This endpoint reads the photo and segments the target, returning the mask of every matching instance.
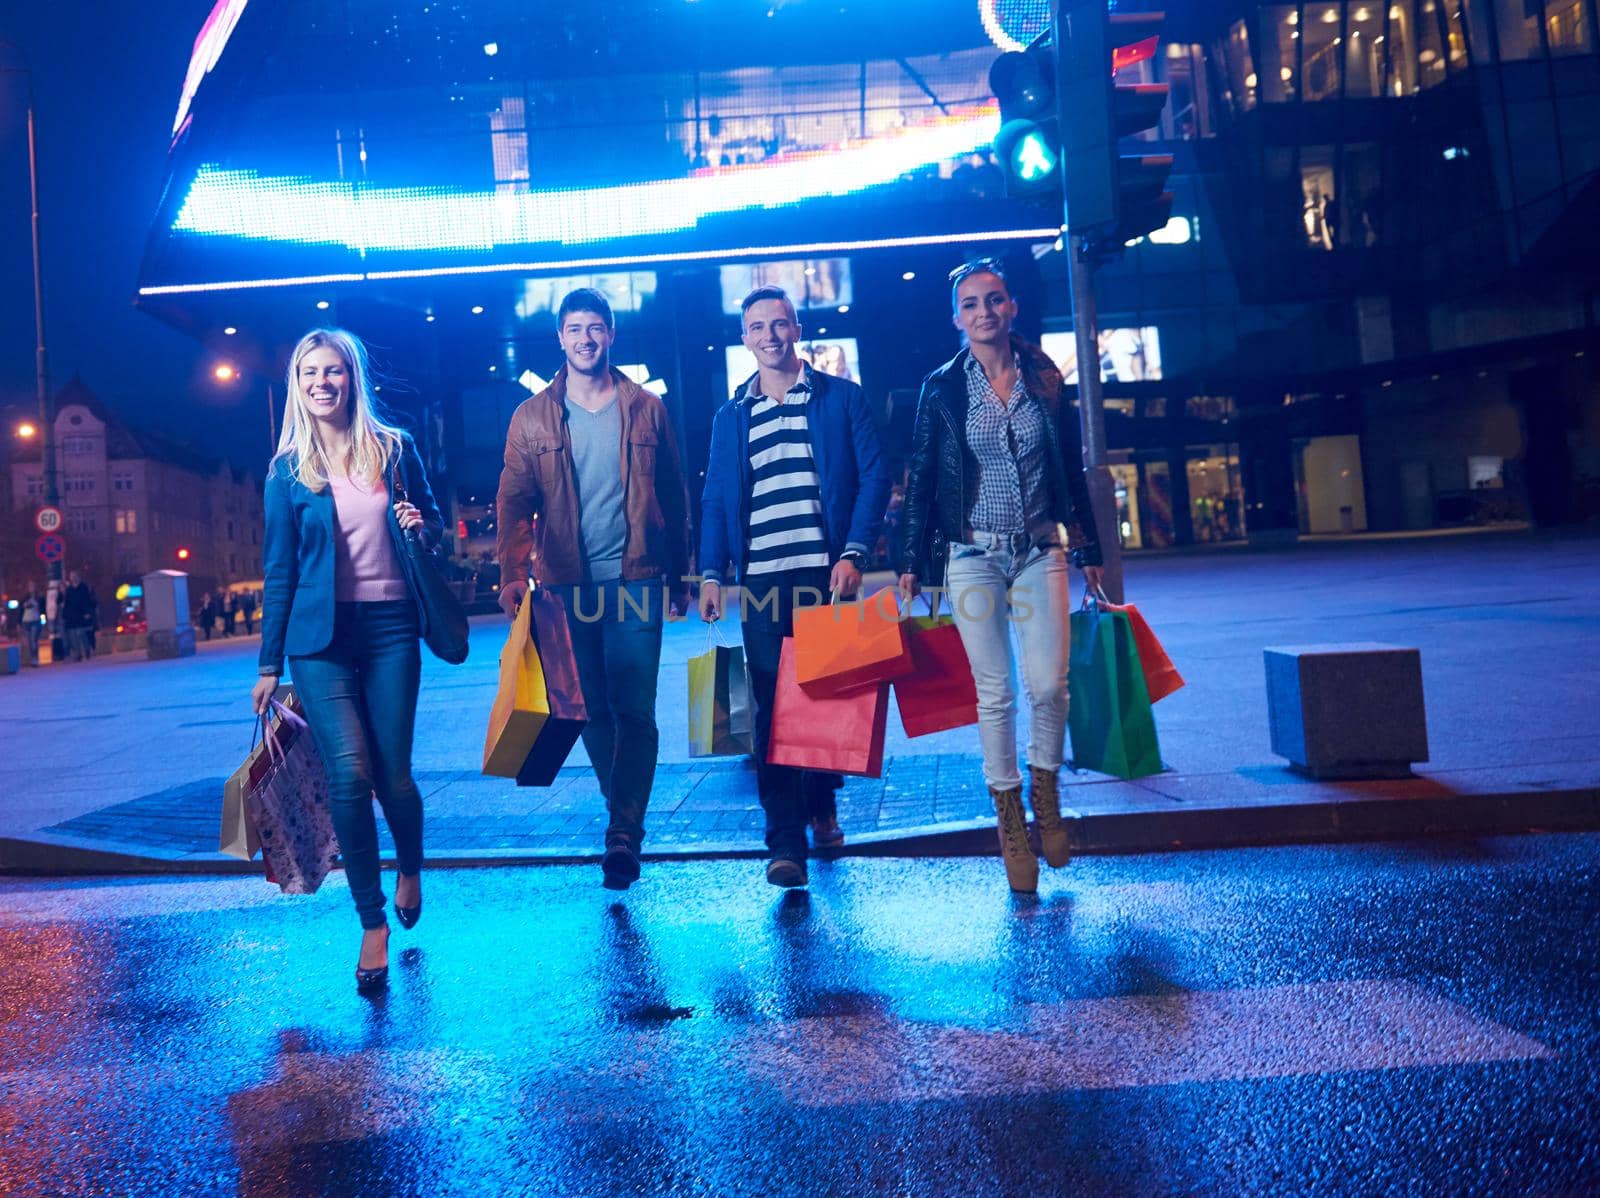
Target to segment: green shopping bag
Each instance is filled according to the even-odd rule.
[[[1070,616],[1069,728],[1074,766],[1129,779],[1159,773],[1163,769],[1151,705],[1128,614],[1103,610],[1086,595],[1083,608]]]

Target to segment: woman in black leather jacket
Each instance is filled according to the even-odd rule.
[[[1068,554],[1093,588],[1100,586],[1101,558],[1083,465],[1076,410],[1064,394],[1063,378],[1041,349],[1012,334],[1017,309],[998,261],[983,258],[951,272],[955,326],[965,334],[967,347],[926,378],[917,409],[903,514],[904,543],[899,564],[901,590],[909,600],[925,584],[946,587],[975,678],[985,778],[997,811],[999,838],[1010,887],[1022,893],[1036,890],[1038,866],[1028,843],[1017,756],[1011,629],[1021,642],[1022,672],[1030,697],[1030,798],[1045,857],[1052,866],[1065,865],[1071,853],[1059,808],[1057,780],[1066,732],[1069,640]]]

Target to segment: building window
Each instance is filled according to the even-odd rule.
[[[1195,541],[1199,543],[1239,540],[1245,538],[1243,493],[1240,475],[1237,444],[1188,445],[1186,455],[1191,515]]]
[[[1239,113],[1255,107],[1258,81],[1244,22],[1235,21],[1225,36],[1215,46],[1215,60],[1223,65],[1228,98],[1233,109]]]
[[[134,488],[134,480],[131,472],[120,471],[112,474],[112,489],[117,492],[131,492]]]
[[[1545,0],[1545,18],[1547,38],[1551,53],[1559,55],[1588,53],[1591,48],[1584,0]]]
[[[1269,102],[1295,100],[1298,82],[1298,51],[1302,38],[1297,5],[1263,7],[1261,15],[1263,48],[1263,76],[1261,80],[1263,99]]]
[[[1332,3],[1314,3],[1304,5],[1304,19],[1301,31],[1303,72],[1302,93],[1305,99],[1313,101],[1335,99],[1339,96],[1341,76],[1340,66],[1343,49],[1339,5]]]
[[[62,439],[61,446],[62,453],[67,456],[90,456],[94,454],[97,448],[96,440],[92,437],[78,436],[67,436]]]
[[[226,521],[226,526],[227,538],[230,542],[236,540],[236,526],[234,521],[230,519]]]
[[[1227,422],[1234,416],[1236,409],[1234,397],[1228,396],[1201,395],[1188,397],[1185,402],[1185,415],[1191,419],[1216,422]]]
[[[118,510],[115,514],[115,529],[117,533],[127,535],[137,533],[137,511],[131,510]]]
[[[72,511],[70,510],[65,513],[66,528],[69,533],[93,533],[97,531],[97,521],[93,512]]]

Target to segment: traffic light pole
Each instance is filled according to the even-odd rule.
[[[1094,260],[1092,248],[1083,236],[1073,235],[1067,240],[1078,370],[1078,389],[1085,469],[1104,566],[1104,590],[1113,603],[1123,603],[1123,571],[1114,482],[1107,463],[1103,394],[1098,341],[1098,322],[1093,282]]]

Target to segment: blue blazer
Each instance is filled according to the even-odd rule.
[[[264,490],[265,526],[263,553],[262,634],[259,662],[262,672],[282,674],[285,655],[306,656],[326,650],[333,640],[335,613],[335,509],[331,488],[317,494],[296,479],[291,459],[281,456],[271,462]],[[412,438],[403,434],[398,464],[399,479],[407,500],[420,510],[425,525],[420,534],[425,544],[438,544],[442,531],[442,520]],[[403,562],[408,549],[392,507],[397,500],[392,494],[387,521],[398,558]],[[394,460],[385,469],[386,487],[395,473]]]
[[[813,460],[819,477],[824,526],[830,556],[835,560],[848,548],[870,556],[883,522],[890,482],[882,461],[878,432],[859,384],[808,368],[813,393],[806,404]],[[715,414],[702,497],[699,567],[705,578],[723,583],[730,561],[741,577],[747,563],[748,533],[752,486],[748,430],[753,403],[747,398],[748,380]]]

